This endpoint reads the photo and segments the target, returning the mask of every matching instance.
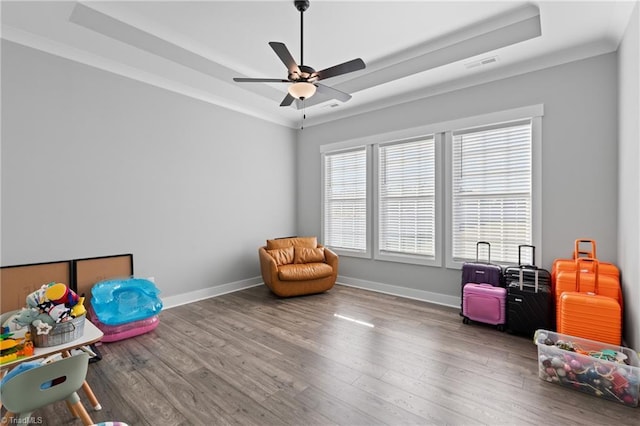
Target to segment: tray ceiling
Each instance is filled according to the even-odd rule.
[[[618,47],[636,1],[346,1],[312,0],[304,16],[304,61],[317,70],[359,57],[367,64],[367,69],[322,81],[327,85],[352,94],[353,98],[346,103],[315,96],[305,102],[306,126],[325,122],[439,93],[614,51]],[[300,54],[300,17],[292,1],[236,1],[208,1],[2,2],[2,38],[276,123],[294,128],[300,125],[302,114],[299,104],[283,108],[278,105],[286,93],[287,84],[233,83],[232,77],[286,78],[286,68],[268,45],[269,40],[285,43],[297,61]]]

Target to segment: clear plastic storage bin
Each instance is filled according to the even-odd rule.
[[[534,336],[534,341],[538,348],[539,377],[543,380],[633,407],[637,407],[640,382],[640,363],[637,353],[631,349],[545,330],[537,330]]]

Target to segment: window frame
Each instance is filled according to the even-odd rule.
[[[371,215],[371,166],[371,147],[367,145],[361,145],[335,150],[327,150],[321,152],[321,227],[322,243],[333,250],[338,255],[361,258],[371,258],[372,254],[371,229],[372,224]],[[363,149],[365,150],[366,172],[366,197],[365,206],[366,210],[365,219],[365,250],[342,248],[330,245],[325,239],[326,225],[326,215],[325,196],[326,186],[325,182],[326,176],[326,157],[332,155],[357,151]]]
[[[441,157],[441,150],[442,132],[426,134],[406,139],[378,143],[374,144],[373,166],[373,213],[374,217],[373,230],[374,258],[376,260],[389,261],[430,266],[442,266],[442,199],[441,180],[442,161],[438,161]],[[386,146],[414,142],[433,137],[434,149],[434,221],[434,250],[435,254],[431,256],[407,253],[392,253],[382,251],[380,247],[380,189],[379,185],[380,171],[378,166],[380,159],[380,148]]]
[[[541,240],[541,214],[542,210],[541,183],[541,155],[542,145],[541,124],[543,112],[542,104],[530,108],[531,115],[527,116],[505,112],[499,116],[500,121],[490,122],[461,127],[445,132],[445,155],[444,162],[447,166],[447,176],[445,180],[446,212],[446,219],[447,223],[445,227],[446,236],[445,251],[445,267],[452,269],[461,269],[465,261],[475,261],[475,259],[468,259],[456,260],[453,256],[453,187],[453,166],[453,133],[464,128],[477,127],[490,127],[501,123],[508,125],[512,122],[527,119],[531,119],[531,240],[530,244],[536,246],[536,256],[538,260],[542,259]],[[502,262],[492,259],[492,263],[496,263],[508,266],[509,262]]]
[[[466,128],[490,126],[499,123],[530,119],[532,123],[532,145],[531,149],[532,163],[532,213],[532,245],[536,246],[536,258],[543,259],[541,244],[542,238],[541,220],[542,216],[542,119],[544,112],[544,104],[536,104],[461,118],[374,135],[320,145],[321,163],[320,195],[321,213],[321,234],[324,239],[324,197],[325,171],[324,156],[329,153],[365,147],[367,151],[367,216],[366,220],[367,248],[364,252],[337,249],[328,245],[340,255],[344,256],[405,263],[454,269],[461,269],[463,262],[454,261],[451,253],[452,243],[452,198],[451,194],[452,152],[452,132]],[[377,151],[376,146],[397,141],[415,139],[431,134],[435,135],[436,145],[436,231],[436,255],[434,260],[426,260],[421,256],[398,254],[388,255],[379,252],[378,233],[378,224]]]

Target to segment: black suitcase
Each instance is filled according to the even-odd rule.
[[[465,262],[462,266],[461,295],[461,310],[460,314],[462,315],[462,297],[464,286],[469,283],[481,284],[486,283],[496,287],[505,287],[502,266],[490,263],[490,243],[488,242],[481,241],[476,243],[476,262]],[[479,247],[482,245],[486,245],[487,249],[487,262],[485,263],[479,261]]]
[[[535,284],[535,280],[534,271],[537,269],[539,284],[544,285],[551,286],[551,274],[547,270],[539,268],[528,268],[522,269],[521,266],[525,265],[536,266],[535,255],[535,246],[531,245],[518,245],[518,265],[506,267],[504,271],[505,283],[508,287],[510,283],[519,281],[519,277],[522,270],[524,276],[523,279],[525,284],[532,286]],[[531,263],[527,264],[523,263],[522,258],[522,248],[528,248],[531,252]]]
[[[507,331],[532,336],[539,329],[552,330],[553,296],[550,284],[542,284],[542,276],[550,275],[548,271],[532,265],[520,265],[518,280],[509,282],[507,286]],[[533,276],[531,282],[527,277]]]

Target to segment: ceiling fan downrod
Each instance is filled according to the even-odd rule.
[[[296,8],[300,13],[300,38],[301,42],[300,49],[300,65],[304,64],[303,48],[304,44],[303,39],[303,32],[304,26],[303,21],[304,21],[303,17],[304,13],[309,7],[309,0],[294,0],[294,4]]]

